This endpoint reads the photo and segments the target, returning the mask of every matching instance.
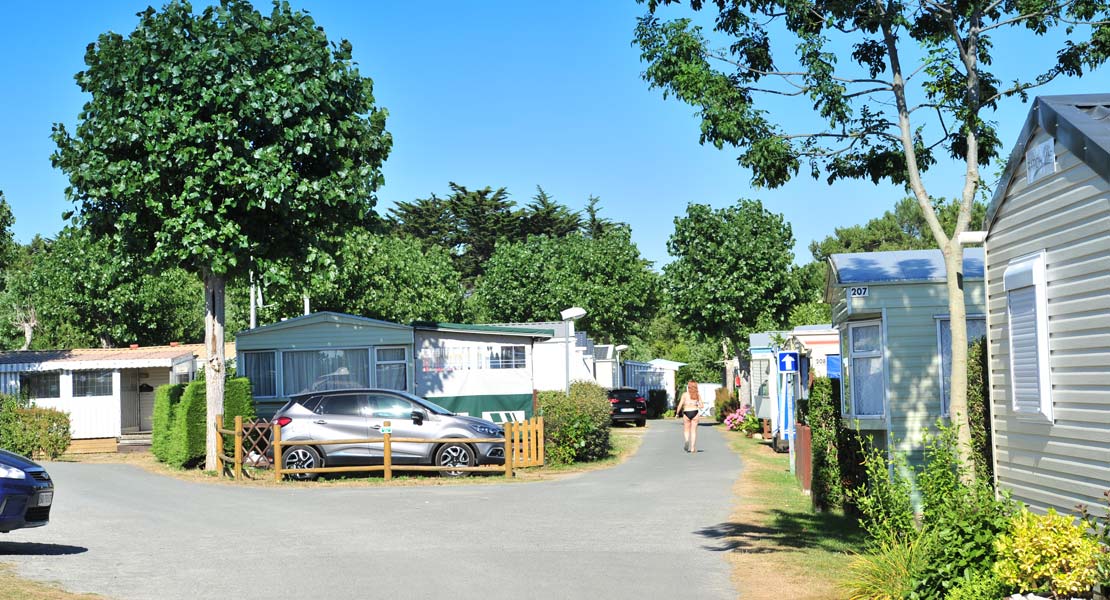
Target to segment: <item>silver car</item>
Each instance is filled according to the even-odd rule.
[[[307,393],[295,396],[274,414],[273,423],[281,428],[282,441],[323,440],[353,440],[379,437],[384,422],[389,421],[394,438],[459,439],[459,443],[391,443],[391,464],[412,464],[463,467],[504,463],[504,444],[495,442],[473,443],[465,440],[504,437],[503,427],[481,418],[457,415],[425,399],[401,391],[380,389],[342,389]],[[282,450],[282,468],[299,469],[347,465],[381,465],[384,457],[383,443],[345,443],[337,444],[292,446]],[[305,480],[315,479],[317,474],[297,474],[289,477]],[[440,471],[449,476],[466,476],[467,471]]]

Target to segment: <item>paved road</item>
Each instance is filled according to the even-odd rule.
[[[676,421],[651,422],[640,451],[626,464],[557,481],[499,485],[375,488],[237,488],[163,478],[129,465],[55,463],[48,467],[58,486],[51,524],[44,528],[18,531],[0,537],[0,562],[15,563],[18,574],[31,579],[60,582],[67,590],[100,593],[115,599],[298,598],[552,598],[735,598],[725,557],[713,540],[697,533],[726,521],[732,500],[731,489],[741,464],[717,431],[702,427],[698,455],[684,454]]]

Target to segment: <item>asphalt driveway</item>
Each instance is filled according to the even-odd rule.
[[[70,591],[94,592],[118,599],[287,598],[559,598],[736,598],[719,545],[697,533],[727,520],[740,463],[717,431],[702,427],[697,456],[682,452],[681,428],[676,421],[652,421],[638,453],[623,465],[555,481],[503,485],[373,488],[244,488],[193,483],[158,476],[129,465],[53,463],[47,466],[57,486],[50,525],[0,536],[0,562],[13,563],[21,577],[58,582]]]

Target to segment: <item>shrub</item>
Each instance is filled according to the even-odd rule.
[[[168,455],[174,411],[179,403],[186,384],[169,384],[156,387],[154,405],[152,417],[152,443],[151,450],[153,455],[162,462],[168,462]]]
[[[915,538],[917,534],[911,499],[911,484],[907,477],[907,469],[904,457],[895,454],[889,462],[886,453],[867,440],[863,445],[862,453],[865,476],[862,486],[851,489],[848,493],[860,515],[860,525],[867,532],[870,546],[878,548]]]
[[[993,569],[1003,582],[1018,588],[1019,592],[1048,592],[1055,598],[1087,594],[1098,583],[1100,563],[1105,560],[1104,551],[1095,537],[1087,532],[1084,526],[1050,508],[1046,515],[1036,515],[1024,509],[1013,518],[1011,531],[1000,536],[994,543],[1000,557]]]
[[[822,377],[815,379],[811,387],[807,406],[806,421],[812,431],[812,480],[811,487],[814,504],[818,510],[827,510],[840,507],[844,501],[844,490],[840,464],[840,447],[842,427],[839,401],[834,401],[832,379]]]
[[[598,460],[607,457],[610,449],[609,429],[611,416],[611,407],[604,388],[589,382],[573,382],[569,395],[556,391],[539,392],[538,400],[544,419],[545,451],[546,459],[555,464],[565,464]]]
[[[991,427],[989,385],[986,342],[985,338],[979,338],[970,345],[967,358],[968,364],[967,401],[969,416],[969,432],[973,451],[972,455],[976,476],[990,484],[993,480],[993,452],[991,440]]]
[[[945,600],[997,600],[1006,596],[1009,592],[1009,588],[991,570],[979,572],[972,572],[957,581],[947,596]]]
[[[32,407],[28,400],[9,395],[0,395],[0,447],[15,453],[29,457],[42,456],[51,459],[56,458],[66,451],[71,441],[70,422],[67,413],[52,409]]]
[[[197,380],[187,384],[175,409],[172,410],[172,422],[165,462],[173,466],[184,467],[193,465],[206,455],[206,389],[204,380]],[[255,416],[249,381],[245,377],[225,380],[224,416],[225,421],[239,415],[249,419]]]
[[[717,389],[715,393],[714,412],[718,423],[722,423],[727,415],[741,408],[741,404],[734,393],[723,387]]]
[[[653,419],[661,418],[667,410],[667,394],[666,390],[656,389],[652,389],[648,391],[647,404],[648,418]]]
[[[850,600],[899,600],[910,597],[914,589],[917,576],[927,559],[929,542],[925,536],[915,535],[904,539],[886,539],[875,547],[870,553],[856,556],[848,564],[846,580],[842,584]]]

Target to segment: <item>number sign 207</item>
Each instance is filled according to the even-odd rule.
[[[849,287],[849,295],[851,298],[868,297],[869,288],[867,287]]]

